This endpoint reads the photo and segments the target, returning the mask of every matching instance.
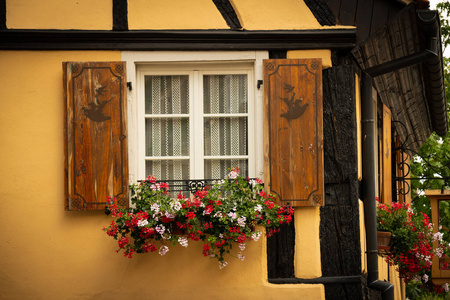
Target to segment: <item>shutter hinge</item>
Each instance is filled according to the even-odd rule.
[[[262,84],[263,84],[263,80],[257,80],[257,89],[259,90]]]
[[[127,88],[130,90],[128,91],[132,91],[132,82],[127,82]]]

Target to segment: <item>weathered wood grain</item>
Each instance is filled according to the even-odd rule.
[[[361,255],[359,223],[359,205],[358,201],[359,193],[357,167],[357,142],[356,119],[355,80],[355,71],[352,65],[342,65],[324,70],[323,75],[324,110],[323,114],[324,122],[324,157],[325,205],[320,210],[320,240],[322,273],[322,277],[333,276],[346,276],[361,275]],[[325,284],[325,290],[326,299],[363,299],[363,284]]]
[[[293,206],[315,206],[323,204],[323,156],[322,103],[322,71],[320,59],[284,59],[272,60],[264,60],[264,92],[264,129],[265,183],[270,192],[276,194],[278,199],[281,203]]]
[[[116,197],[119,205],[123,207],[128,207],[128,163],[127,148],[126,95],[125,62],[67,62],[63,64],[64,82],[65,120],[65,210],[104,210],[107,197]]]

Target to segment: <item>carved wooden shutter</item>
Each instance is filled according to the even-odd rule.
[[[108,197],[116,197],[119,206],[128,207],[128,174],[126,100],[126,71],[124,62],[63,62],[65,113],[65,210],[103,210]]]
[[[322,72],[321,59],[272,59],[264,61],[264,144],[265,166],[265,185],[271,193],[276,194],[281,203],[293,206],[312,206],[323,205],[323,124],[322,85]]]

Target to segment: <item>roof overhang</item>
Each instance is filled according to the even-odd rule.
[[[433,131],[442,136],[448,131],[448,125],[444,84],[444,73],[442,61],[441,37],[439,16],[437,11],[423,10],[416,10],[414,5],[409,5],[402,10],[395,19],[385,25],[355,48],[352,52],[362,69],[374,78],[374,83],[382,102],[391,109],[393,118],[399,126],[395,126],[403,141],[407,141],[410,149],[417,151]]]
[[[163,50],[282,50],[321,49],[348,50],[354,48],[356,39],[356,28],[342,28],[340,29],[293,30],[133,30],[129,31],[61,30],[20,30],[14,29],[0,30],[0,50],[130,50],[148,51]]]

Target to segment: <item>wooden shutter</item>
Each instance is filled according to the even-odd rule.
[[[391,129],[391,111],[387,106],[383,104],[382,119],[382,152],[381,156],[382,162],[381,179],[382,177],[382,193],[381,198],[382,202],[387,204],[391,204],[392,200],[392,152]]]
[[[321,59],[270,59],[264,61],[264,145],[265,167],[265,185],[271,193],[276,194],[280,203],[294,206],[312,206],[323,205],[323,124],[322,85],[322,72]]]
[[[126,90],[126,75],[125,62],[64,62],[63,71],[65,109],[65,210],[103,210],[108,197],[116,197],[119,206],[128,208],[128,176]]]

